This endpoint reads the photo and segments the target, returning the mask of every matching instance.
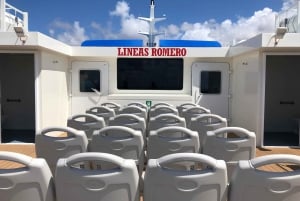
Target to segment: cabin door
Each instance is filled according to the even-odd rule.
[[[71,80],[72,84],[71,89],[72,87],[71,104],[71,111],[72,115],[84,113],[89,108],[97,105],[101,102],[104,102],[107,96],[108,92],[108,63],[104,62],[76,61],[72,63],[72,75]]]
[[[26,53],[0,53],[0,108],[1,122],[0,120],[1,136],[1,142],[7,143],[8,142],[34,142],[35,136],[35,129],[36,125],[35,116],[35,81],[34,54]]]
[[[229,118],[229,63],[215,63],[197,62],[192,65],[192,92],[194,99],[196,103],[211,110],[212,113],[217,114],[225,118]]]

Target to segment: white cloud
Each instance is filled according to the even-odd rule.
[[[51,36],[56,38],[61,41],[71,45],[80,45],[82,42],[83,41],[88,39],[89,38],[85,33],[85,29],[82,27],[81,27],[79,22],[78,21],[74,21],[73,24],[72,24],[58,20],[55,20],[52,24],[50,29],[49,32]],[[62,29],[62,33],[61,31]]]
[[[120,37],[133,38],[142,38],[140,37],[142,36],[137,33],[142,30],[147,30],[148,26],[148,24],[147,23],[140,20],[132,14],[130,14],[130,8],[127,2],[123,1],[119,1],[116,5],[115,10],[110,12],[111,17],[112,16],[116,16],[121,18],[120,24],[121,28],[119,33],[120,35]]]
[[[173,24],[167,25],[164,27],[159,27],[159,30],[165,32],[165,37],[168,39],[204,40],[216,40],[220,42],[224,45],[228,45],[232,43],[232,41],[238,41],[247,39],[263,32],[274,32],[275,16],[276,12],[269,8],[264,8],[253,13],[252,17],[239,17],[237,21],[233,21],[229,19],[219,22],[213,19],[202,22],[191,23],[185,22],[179,25]],[[107,13],[114,19],[120,20],[119,28],[116,29],[117,25],[110,22],[107,22],[104,26],[97,22],[91,22],[89,28],[89,34],[85,33],[85,28],[80,26],[79,22],[76,21],[72,24],[57,20],[53,23],[49,32],[52,36],[69,44],[76,45],[80,44],[84,40],[89,39],[115,39],[138,38],[146,38],[138,34],[138,31],[147,31],[149,27],[147,23],[138,19],[137,17],[130,13],[130,5],[125,1],[118,1],[116,4],[115,9]],[[296,0],[283,0],[282,11],[296,2]]]
[[[297,0],[283,0],[283,4],[282,9],[283,11],[287,10],[297,3],[299,1]]]
[[[249,18],[240,17],[237,22],[233,22],[232,20],[228,19],[220,23],[218,23],[213,19],[202,23],[198,22],[193,24],[185,22],[180,26],[173,26],[167,28],[167,36],[174,38],[174,30],[179,30],[182,39],[191,40],[216,40],[220,42],[224,45],[229,45],[233,40],[238,41],[246,39],[254,36],[260,33],[265,32],[270,32],[274,31],[275,17],[276,12],[275,12],[268,8],[255,12],[253,16]]]

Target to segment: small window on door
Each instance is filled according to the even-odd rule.
[[[220,94],[221,92],[221,72],[219,71],[201,71],[200,90],[201,93],[204,94]]]
[[[94,89],[96,89],[98,91],[100,91],[100,70],[80,70],[80,92],[94,92],[93,88]]]

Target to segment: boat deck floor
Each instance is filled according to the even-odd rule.
[[[16,144],[10,143],[4,144],[0,144],[0,151],[8,151],[20,153],[33,157],[36,157],[35,146],[34,144],[30,144],[22,143]],[[300,148],[295,148],[283,147],[285,148],[277,147],[261,147],[256,149],[256,157],[260,156],[272,154],[288,154],[299,155],[300,157]],[[296,167],[293,166],[288,164],[274,164],[270,165],[267,165],[262,167],[261,169],[267,171],[273,171],[277,172],[290,171],[294,170]],[[12,168],[16,168],[19,164],[13,162],[5,161],[1,161],[0,159],[0,169],[3,168],[7,169]]]

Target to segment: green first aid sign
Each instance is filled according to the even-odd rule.
[[[146,101],[146,105],[150,108],[152,105],[152,101],[148,100]]]

